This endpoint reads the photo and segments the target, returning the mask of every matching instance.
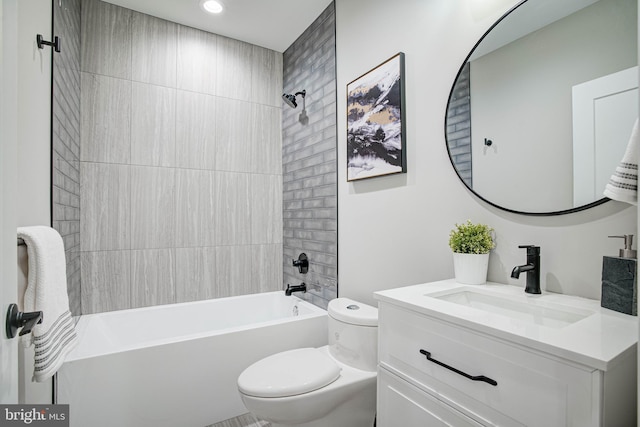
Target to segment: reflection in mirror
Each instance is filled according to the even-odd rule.
[[[558,2],[554,0],[525,0],[506,15],[482,38],[462,66],[451,92],[446,119],[447,146],[454,168],[465,184],[478,196],[495,206],[509,211],[537,215],[544,215],[573,212],[603,202],[602,191],[623,155],[638,111],[637,30],[637,4],[635,0],[575,0]]]

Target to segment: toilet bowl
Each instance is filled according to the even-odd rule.
[[[244,370],[238,379],[238,388],[246,408],[259,418],[270,422],[273,427],[287,426],[306,427],[372,427],[375,419],[377,363],[377,308],[345,298],[338,298],[330,302],[328,308],[329,317],[328,336],[329,345],[318,348],[303,348],[278,353],[260,360]]]

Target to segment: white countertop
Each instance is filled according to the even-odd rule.
[[[531,348],[535,350],[604,371],[614,366],[618,360],[633,351],[638,340],[638,318],[600,307],[600,301],[568,295],[544,292],[540,295],[525,294],[523,287],[489,282],[485,285],[465,285],[457,283],[454,279],[440,281],[392,289],[374,293],[375,299],[403,307],[413,311],[476,331]],[[594,312],[585,318],[563,327],[548,327],[490,312],[484,309],[478,309],[431,297],[427,294],[437,294],[460,288],[471,288],[480,292],[488,291],[525,304],[552,304],[573,310]]]

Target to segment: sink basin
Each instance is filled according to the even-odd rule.
[[[504,316],[521,321],[554,328],[561,328],[579,321],[593,314],[595,314],[591,311],[557,304],[542,300],[545,297],[530,297],[524,296],[520,298],[503,295],[485,290],[481,291],[466,287],[425,295],[430,297]]]

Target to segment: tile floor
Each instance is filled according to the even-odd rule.
[[[258,420],[249,413],[238,416],[235,418],[227,420],[208,426],[206,427],[269,427],[272,425],[266,421]]]

